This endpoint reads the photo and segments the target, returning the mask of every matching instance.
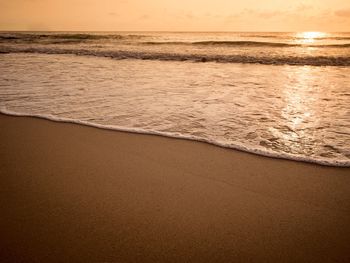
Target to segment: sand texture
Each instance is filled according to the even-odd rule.
[[[197,142],[154,136],[111,131],[71,124],[54,122],[33,118],[0,115],[0,230],[0,262],[350,262],[350,168],[334,168],[304,163],[263,157]]]

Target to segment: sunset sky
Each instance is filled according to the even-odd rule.
[[[350,0],[308,0],[302,1],[268,0],[264,1],[248,0],[241,1],[231,0],[89,0],[0,0],[0,30],[57,30],[66,31],[70,30],[107,31],[141,31],[145,30],[152,31],[350,31]]]

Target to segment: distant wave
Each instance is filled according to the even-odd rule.
[[[110,34],[76,33],[19,33],[13,32],[1,33],[0,31],[0,43],[31,44],[72,44],[76,43],[78,44],[82,42],[103,40],[118,41],[124,41],[124,43],[134,44],[155,45],[186,45],[209,46],[247,47],[296,47],[300,46],[319,47],[319,48],[328,47],[346,48],[350,47],[350,43],[317,45],[318,44],[294,43],[290,41],[304,39],[290,35],[247,35],[251,37],[256,38],[276,39],[278,41],[288,40],[289,43],[285,42],[277,42],[244,40],[200,41],[191,42],[179,41],[141,41],[155,37],[150,35],[134,34]],[[319,40],[350,40],[350,36],[338,36],[334,37],[330,37],[316,38]],[[243,37],[247,37],[245,34]]]
[[[308,47],[312,47],[327,48],[332,47],[345,48],[350,47],[350,43],[342,44],[320,45],[301,44],[291,43],[270,42],[250,41],[209,41],[187,42],[153,42],[149,41],[151,42],[140,42],[140,44],[153,45],[183,45],[216,46],[229,46],[233,47],[237,46],[238,47],[242,46],[253,47]]]
[[[238,55],[228,55],[218,54],[212,55],[190,54],[168,53],[145,52],[127,51],[96,50],[82,49],[51,48],[39,47],[22,47],[2,46],[0,49],[0,53],[31,53],[54,54],[70,54],[82,56],[89,56],[106,57],[120,60],[125,59],[157,60],[164,61],[181,61],[204,62],[231,63],[247,63],[254,64],[277,65],[299,65],[322,66],[350,66],[350,56],[343,56],[339,57],[331,56],[306,56],[302,57],[292,56],[260,56]]]
[[[306,38],[302,36],[297,36],[297,35],[281,33],[281,34],[276,33],[274,34],[263,34],[259,33],[257,34],[243,34],[242,37],[261,38],[280,39],[285,39],[294,40],[296,39],[301,40]],[[348,34],[341,36],[333,36],[331,35],[327,36],[317,37],[314,39],[319,40],[350,40],[350,35]]]
[[[256,47],[267,46],[271,47],[276,46],[280,47],[287,46],[295,46],[290,44],[282,43],[268,42],[248,41],[200,41],[196,42],[141,42],[142,44],[155,45],[195,45],[212,46],[216,45],[217,46],[256,46]]]
[[[39,43],[44,42],[51,44],[73,42],[79,42],[91,40],[100,40],[107,39],[114,40],[139,39],[145,37],[144,35],[130,34],[120,35],[122,34],[97,34],[77,33],[75,34],[71,33],[65,34],[55,33],[57,34],[49,33],[0,33],[0,42],[31,43]]]
[[[259,47],[263,46],[274,47],[274,46],[278,47],[291,46],[295,46],[294,44],[280,43],[273,42],[269,42],[249,41],[201,41],[199,42],[195,42],[192,44],[197,45],[215,45],[234,46],[255,46]]]

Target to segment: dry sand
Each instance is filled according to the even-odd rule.
[[[146,135],[124,133],[31,118],[0,115],[0,201],[1,205],[0,234],[0,262],[350,262],[350,168],[334,168],[263,157],[218,147],[203,143]]]

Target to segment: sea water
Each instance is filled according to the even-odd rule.
[[[20,32],[2,32],[0,36],[0,112],[14,115],[35,116],[61,121],[67,121],[105,128],[197,140],[263,155],[337,166],[350,166],[350,33],[184,33],[150,32],[59,33],[45,32],[26,33]]]

